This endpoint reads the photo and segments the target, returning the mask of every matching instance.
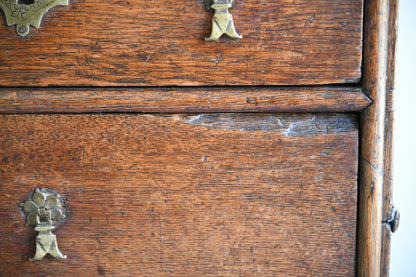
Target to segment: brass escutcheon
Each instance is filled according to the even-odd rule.
[[[8,26],[16,25],[16,33],[22,37],[29,35],[30,27],[28,26],[32,26],[36,28],[40,27],[41,20],[44,14],[50,9],[58,5],[68,5],[68,0],[0,0],[0,7],[4,13],[7,25]]]
[[[243,37],[236,32],[234,24],[232,15],[229,13],[228,9],[232,7],[233,0],[214,0],[213,5],[210,7],[216,11],[212,19],[212,31],[210,36],[204,40],[209,41],[216,41],[224,34],[228,35],[229,37],[237,39],[241,39]]]
[[[48,252],[53,258],[66,259],[66,255],[60,252],[57,243],[56,236],[51,232],[66,219],[66,205],[64,199],[54,190],[46,188],[37,188],[27,195],[20,205],[21,213],[24,217],[27,226],[34,227],[35,231],[39,232],[36,238],[36,252],[34,257],[29,259],[31,261],[40,261]]]

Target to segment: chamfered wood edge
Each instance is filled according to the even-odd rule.
[[[161,113],[205,112],[354,112],[364,110],[372,101],[365,95],[359,87],[317,86],[315,87],[179,87],[145,88],[0,88],[0,113],[80,113],[103,112],[138,112]]]
[[[360,117],[361,125],[360,175],[359,182],[359,202],[357,252],[357,276],[388,276],[388,271],[390,243],[390,231],[383,227],[383,222],[391,211],[391,161],[393,116],[392,103],[394,71],[394,53],[396,29],[397,0],[365,0],[364,45],[363,75],[362,84],[363,91],[374,101],[369,107],[362,112]]]

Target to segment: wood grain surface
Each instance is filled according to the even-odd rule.
[[[365,9],[364,48],[363,77],[362,86],[367,95],[374,101],[370,106],[360,114],[361,126],[361,138],[359,194],[359,208],[358,249],[357,261],[358,265],[358,276],[381,276],[385,266],[382,255],[382,249],[384,210],[383,205],[388,203],[383,198],[389,194],[384,195],[384,189],[389,187],[391,179],[389,181],[391,162],[391,131],[392,123],[387,121],[392,118],[391,109],[392,94],[388,89],[389,75],[388,71],[391,67],[393,56],[388,52],[392,50],[389,40],[393,31],[389,28],[394,19],[390,22],[390,16],[395,16],[395,1],[383,0],[366,1]]]
[[[203,0],[189,2],[160,0],[99,1],[72,0],[68,6],[55,7],[43,17],[40,29],[32,28],[28,38],[20,38],[15,32],[15,28],[5,26],[5,20],[1,18],[0,35],[0,86],[146,86],[177,85],[181,86],[204,85],[298,85],[348,83],[359,82],[361,75],[363,0],[327,0],[235,1],[235,5],[231,10],[237,31],[244,36],[240,41],[222,37],[219,42],[206,42],[204,38],[210,36],[213,12],[207,9]]]
[[[0,229],[2,236],[0,243],[0,276],[184,276],[353,276],[355,271],[358,146],[357,120],[354,115],[336,114],[180,114],[174,115],[99,114],[93,115],[1,115],[0,181]],[[28,192],[36,187],[47,187],[57,190],[67,201],[69,214],[65,223],[55,232],[62,252],[68,256],[67,261],[48,258],[34,264],[27,260],[34,254],[35,233],[25,226],[19,211],[19,204]]]
[[[247,87],[217,88],[210,87],[178,88],[113,88],[109,89],[99,88],[61,88],[39,89],[0,89],[0,113],[74,113],[97,112],[153,112],[158,113],[211,112],[346,112],[361,111],[371,103],[370,99],[358,88],[351,87],[345,88],[326,86],[328,87]]]
[[[387,221],[392,220],[395,208],[393,202],[393,167],[392,163],[393,157],[393,141],[394,119],[394,109],[393,107],[395,91],[395,72],[397,32],[397,23],[398,1],[394,0],[389,2],[389,25],[388,48],[386,95],[386,109],[384,151],[384,169],[383,192],[383,208],[382,212],[383,220],[382,238],[381,261],[381,276],[388,277],[390,269],[390,249],[392,233],[392,225]]]

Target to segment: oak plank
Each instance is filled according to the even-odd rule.
[[[215,114],[149,115],[131,114],[57,115],[0,115],[1,134],[0,139],[1,175],[0,196],[0,230],[3,234],[0,252],[0,274],[7,276],[46,276],[50,274],[62,276],[138,276],[172,275],[203,276],[235,275],[254,276],[353,276],[355,265],[358,151],[358,134],[357,119],[354,115],[332,114]],[[34,252],[34,232],[25,227],[19,209],[19,204],[27,193],[38,186],[49,187],[59,192],[67,201],[69,214],[65,223],[55,232],[62,252],[68,256],[67,260],[46,259],[33,265],[28,259]]]
[[[32,28],[28,38],[20,38],[15,32],[15,28],[0,24],[0,86],[172,86],[229,85],[307,85],[345,83],[357,83],[361,76],[363,0],[325,0],[237,1],[231,10],[237,30],[244,36],[241,40],[233,40],[225,37],[214,43],[204,41],[211,31],[213,11],[207,10],[204,0],[188,2],[160,0],[132,0],[126,1],[72,0],[69,5],[55,7],[43,17],[40,29]]]

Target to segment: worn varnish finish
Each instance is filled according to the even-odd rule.
[[[215,88],[210,87],[202,88],[185,88],[123,88],[101,89],[97,88],[25,89],[0,89],[0,113],[67,113],[96,112],[168,112],[172,113],[195,112],[325,112],[344,112],[361,111],[371,103],[370,99],[358,88],[320,87],[269,87],[257,88],[249,87]]]
[[[322,276],[350,276],[354,275],[357,192],[358,129],[355,116],[336,114],[309,114],[303,115],[273,114],[127,115],[108,114],[101,115],[0,115],[1,193],[0,204],[2,241],[0,247],[0,276],[89,276],[102,275],[111,276],[164,275],[213,276],[229,275],[260,276],[295,276],[299,275]],[[66,261],[50,259],[34,264],[26,260],[34,253],[34,232],[25,227],[19,211],[19,203],[26,194],[36,186],[53,188],[61,193],[67,201],[69,216],[56,232],[60,248],[69,256]]]
[[[225,37],[216,43],[204,41],[211,31],[211,20],[213,12],[206,9],[205,1],[132,0],[128,1],[86,1],[74,0],[66,7],[56,7],[44,16],[40,29],[32,28],[29,37],[24,39],[17,36],[14,28],[8,27],[3,23],[0,27],[0,86],[129,86],[144,85],[149,86],[172,85],[286,85],[348,83],[358,82],[361,76],[362,28],[362,0],[326,0],[236,1],[232,11],[236,27],[244,37],[240,40],[233,40]]]

